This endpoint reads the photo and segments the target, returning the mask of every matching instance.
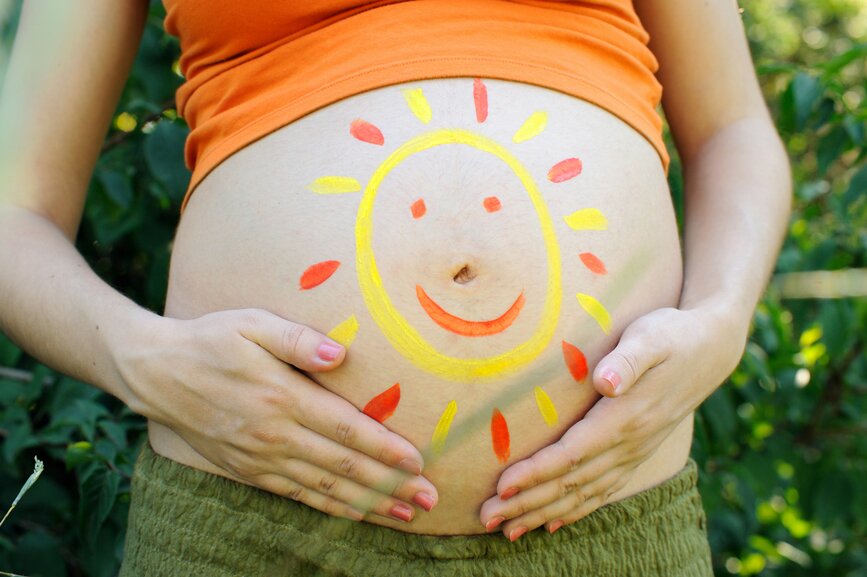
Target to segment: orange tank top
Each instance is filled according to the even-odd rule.
[[[176,91],[178,111],[192,129],[186,142],[185,161],[192,174],[183,207],[198,183],[217,165],[245,145],[321,107],[366,90],[418,79],[464,76],[476,76],[518,81],[554,89],[594,103],[624,120],[655,146],[665,167],[669,164],[657,110],[662,90],[654,75],[658,62],[647,47],[648,37],[629,0],[593,0],[566,2],[549,0],[260,0],[248,3],[231,0],[163,0],[166,9],[165,30],[180,38],[182,54],[179,65],[186,82]]]

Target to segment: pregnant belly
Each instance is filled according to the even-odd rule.
[[[432,513],[418,510],[412,523],[372,519],[404,531],[457,534],[480,532],[479,506],[495,492],[497,477],[506,467],[556,440],[598,400],[588,376],[633,319],[655,308],[677,304],[682,268],[677,231],[662,165],[653,147],[625,123],[599,108],[559,92],[515,82],[454,78],[420,81],[370,91],[325,107],[251,144],[222,163],[197,188],[180,223],[173,250],[166,315],[187,319],[220,309],[260,307],[328,334],[347,345],[347,359],[337,371],[312,375],[323,386],[375,416],[419,448],[425,456],[425,474],[438,488],[440,500]],[[678,472],[689,450],[690,425],[686,422],[643,467],[618,498],[648,487]],[[168,429],[151,422],[151,441],[158,453],[196,467],[217,472]]]

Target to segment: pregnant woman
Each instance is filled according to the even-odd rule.
[[[147,2],[92,1],[85,10],[26,4],[4,95],[0,283],[2,329],[47,363],[109,391],[148,419],[148,439],[136,466],[123,575],[711,575],[694,462],[688,462],[694,410],[733,369],[743,349],[751,314],[776,255],[788,211],[788,166],[758,89],[736,8],[731,1],[692,2],[440,0],[257,3],[165,0],[167,30],[181,38],[183,84],[177,107],[191,127],[185,155],[193,174],[175,239],[164,317],[142,310],[103,284],[72,248],[90,172],[141,32]],[[661,137],[661,100],[684,164],[687,200],[683,255],[666,180],[669,158]]]

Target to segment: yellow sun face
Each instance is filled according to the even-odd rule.
[[[423,134],[403,144],[381,164],[367,184],[359,209],[356,223],[357,267],[359,287],[371,315],[394,348],[420,368],[447,379],[465,381],[497,376],[520,368],[540,354],[550,342],[558,321],[562,297],[560,255],[553,225],[546,206],[531,176],[518,160],[502,146],[485,137],[466,130],[444,129]],[[521,182],[537,212],[547,255],[548,287],[544,309],[535,331],[527,341],[505,353],[485,358],[461,358],[445,355],[432,346],[406,319],[395,307],[383,286],[372,247],[373,227],[372,214],[380,184],[397,165],[415,154],[434,147],[444,145],[467,145],[493,155],[507,164]],[[447,324],[443,327],[454,332],[453,323]],[[429,301],[422,300],[422,306]]]
[[[499,377],[524,367],[547,348],[556,332],[562,304],[562,263],[554,225],[547,206],[531,174],[511,151],[492,139],[467,129],[449,128],[425,132],[401,144],[385,158],[364,186],[356,178],[344,176],[322,176],[311,183],[308,189],[319,194],[333,194],[363,192],[357,214],[355,230],[358,285],[371,317],[395,350],[419,368],[445,379],[463,382],[472,382]],[[447,355],[439,350],[414,327],[395,305],[384,285],[373,249],[373,213],[382,184],[398,166],[422,152],[445,146],[468,147],[492,156],[506,165],[528,197],[536,213],[546,256],[546,286],[544,304],[529,338],[504,352],[485,357],[466,358]],[[420,285],[415,285],[419,307],[443,330],[468,338],[480,338],[507,331],[523,309],[524,295],[523,289],[509,308],[497,318],[479,321],[460,318],[443,309]],[[400,384],[396,384],[370,400],[363,411],[380,421],[387,419],[397,408],[400,398]],[[576,230],[606,230],[608,220],[597,208],[583,208],[563,217],[568,226]],[[491,420],[492,446],[498,459],[504,463],[509,457],[508,427],[502,414],[495,407]],[[299,285],[302,290],[308,290],[327,280],[341,264],[337,260],[317,263],[304,270]],[[588,371],[585,357],[578,347],[562,340],[565,367],[577,382],[585,379]],[[592,296],[580,293],[575,295],[579,304],[606,333],[611,330],[611,318],[604,306]],[[536,110],[517,130],[512,139],[516,145],[544,132],[547,119],[546,112]],[[578,158],[569,158],[554,165],[547,173],[547,180],[556,185],[580,174],[583,166]],[[443,449],[450,425],[457,412],[457,401],[452,400],[444,410],[431,439],[435,453]],[[350,125],[350,134],[358,140],[383,147],[385,139],[378,127],[358,118]],[[426,125],[433,115],[421,89],[403,90],[407,104],[414,115]],[[348,348],[359,330],[358,318],[353,314],[327,334]],[[537,386],[534,392],[540,415],[548,426],[555,426],[558,420],[555,406],[543,389]],[[478,123],[483,123],[487,116],[487,91],[481,79],[475,79],[473,93]],[[581,253],[578,258],[594,274],[607,274],[602,260],[590,253]],[[421,218],[427,209],[422,198],[411,206],[412,218]],[[488,213],[501,209],[499,197],[492,196],[483,201]]]

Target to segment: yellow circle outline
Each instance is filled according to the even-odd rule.
[[[529,173],[507,149],[486,137],[461,129],[443,129],[420,135],[406,142],[391,154],[376,170],[368,183],[359,207],[356,223],[356,261],[359,287],[370,313],[392,346],[417,366],[429,372],[451,380],[462,381],[493,377],[516,370],[538,356],[548,344],[557,326],[562,298],[561,261],[553,224],[543,199]],[[538,214],[547,254],[548,282],[546,300],[537,329],[529,339],[505,353],[489,357],[473,358],[450,357],[440,352],[425,340],[394,307],[384,287],[376,265],[372,244],[372,212],[379,186],[386,176],[400,163],[413,154],[444,144],[465,144],[494,155],[506,163],[522,182]]]

